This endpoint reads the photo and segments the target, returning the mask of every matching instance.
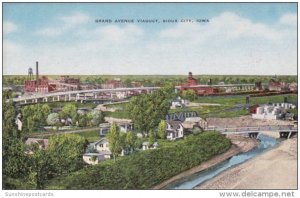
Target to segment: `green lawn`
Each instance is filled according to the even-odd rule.
[[[100,130],[91,130],[93,131],[88,131],[77,133],[75,133],[85,138],[90,142],[94,142],[98,140],[100,140],[99,131]]]
[[[122,109],[124,110],[118,110],[114,112],[105,112],[105,116],[107,117],[122,118],[126,119],[130,119],[130,117],[126,111],[127,110]]]
[[[222,118],[227,117],[236,117],[250,114],[248,110],[244,108],[235,108],[234,109],[235,105],[239,105],[245,104],[246,100],[246,96],[218,96],[216,97],[203,97],[199,98],[195,101],[193,102],[206,103],[217,103],[222,105],[220,106],[212,106],[192,107],[188,107],[177,109],[173,109],[169,111],[171,113],[185,111],[196,111],[200,117],[206,118],[209,117],[218,117]],[[287,94],[285,95],[266,96],[262,97],[251,97],[250,99],[250,103],[251,105],[258,104],[262,104],[282,102],[284,101],[284,97],[287,97],[288,101],[291,102],[297,101],[297,94]]]
[[[226,105],[245,104],[246,100],[246,95],[242,95],[244,96],[224,96],[204,97],[200,97],[196,100],[193,102],[206,103],[216,103]],[[288,101],[297,101],[297,94],[285,94],[283,95],[266,96],[260,97],[250,97],[250,104],[262,104],[279,102],[283,102],[284,101],[284,97],[288,97]]]

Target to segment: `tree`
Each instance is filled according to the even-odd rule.
[[[59,175],[70,172],[75,171],[83,167],[84,163],[82,158],[82,154],[85,153],[85,150],[88,143],[86,139],[78,135],[72,134],[66,134],[62,135],[55,135],[50,137],[49,139],[49,143],[48,148],[47,150],[51,159],[52,163],[54,167],[54,172]]]
[[[74,124],[75,123],[76,123],[78,117],[77,108],[75,104],[71,103],[68,104],[63,107],[61,112],[60,113],[60,117],[63,118],[68,119],[66,118],[71,118]]]
[[[166,114],[167,115],[170,108],[170,101],[173,97],[175,95],[174,91],[174,87],[168,84],[167,86],[155,91],[155,92],[146,95],[144,94],[134,97],[132,97],[129,103],[126,107],[126,111],[135,124],[135,128],[141,132],[145,133],[156,128],[160,121],[160,120],[165,119]]]
[[[126,136],[126,144],[128,147],[133,149],[134,150],[136,145],[137,137],[137,135],[133,132],[131,131],[127,133]]]
[[[102,121],[103,123],[104,117],[101,111],[97,110],[94,109],[94,110],[89,113],[88,116],[90,121],[90,125],[93,126],[99,126],[99,125]]]
[[[158,134],[157,134],[159,138],[164,139],[166,138],[166,130],[167,126],[165,121],[163,120],[161,120],[160,124],[159,122],[158,130]]]
[[[31,164],[30,165],[30,169],[29,173],[28,182],[32,185],[34,185],[36,189],[44,189],[44,186],[46,182],[50,176],[53,168],[51,160],[48,153],[44,150],[42,149],[36,148],[33,153],[30,157],[29,155]]]
[[[154,145],[155,139],[155,135],[153,131],[151,129],[149,132],[148,142],[148,146],[151,147],[152,147],[153,143]]]
[[[107,137],[109,145],[109,148],[114,158],[114,162],[116,158],[121,152],[122,150],[122,144],[120,136],[120,133],[117,127],[116,123],[113,123],[106,137]]]
[[[16,114],[15,109],[12,102],[6,103],[5,99],[4,101],[3,99],[3,105],[2,103],[3,111],[3,125],[2,123],[3,129],[3,137],[11,138],[14,137],[19,137],[20,134],[18,134],[16,129],[15,118]]]
[[[25,133],[31,132],[37,130],[38,128],[47,124],[47,119],[48,115],[51,111],[51,108],[46,104],[34,104],[36,105],[31,105],[23,107],[21,110],[22,117],[23,127],[22,131]]]
[[[25,155],[26,148],[23,142],[22,142],[20,133],[18,133],[15,123],[15,108],[12,102],[7,103],[4,99],[2,104],[3,110],[3,115],[2,130],[3,134],[2,141],[2,161],[3,189],[9,189],[14,188],[15,184],[9,183],[10,178],[18,179],[22,179],[27,177],[28,171],[28,158],[26,154]]]
[[[43,124],[46,124],[48,116],[51,112],[51,109],[49,105],[47,104],[43,104],[41,107],[42,114],[43,118],[42,117]]]
[[[81,127],[86,127],[88,125],[89,121],[88,115],[84,114],[83,115],[79,115],[78,118],[78,126]]]
[[[47,120],[47,124],[51,126],[56,126],[57,131],[59,126],[60,126],[60,122],[59,115],[58,113],[51,113],[50,115],[49,113]]]

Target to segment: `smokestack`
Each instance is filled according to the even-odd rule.
[[[39,76],[38,65],[38,61],[36,61],[36,82],[38,85],[39,81],[38,83]]]

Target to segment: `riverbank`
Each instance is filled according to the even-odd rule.
[[[297,189],[297,137],[295,137],[284,141],[277,147],[266,152],[261,155],[235,167],[224,172],[212,179],[194,188],[197,189]]]
[[[200,165],[188,170],[181,173],[157,185],[152,188],[153,189],[162,189],[172,183],[177,181],[181,179],[192,175],[196,173],[212,167],[240,153],[245,152],[246,152],[255,148],[259,143],[259,141],[255,139],[251,139],[247,137],[230,135],[232,136],[228,136],[232,143],[232,145],[230,149],[224,153],[216,156],[209,160],[200,164]]]

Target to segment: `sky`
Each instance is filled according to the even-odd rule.
[[[297,3],[291,3],[3,3],[3,75],[26,75],[29,67],[35,68],[35,62],[39,61],[39,74],[102,75],[106,74],[117,75],[173,74],[185,75],[190,71],[195,74],[236,75],[297,75]],[[115,23],[119,19],[134,20],[134,23]],[[138,20],[156,20],[156,23],[139,23]],[[106,20],[111,19],[112,23],[97,22],[95,20]],[[163,20],[178,21],[176,22],[163,22]],[[197,22],[200,18],[201,22]]]

